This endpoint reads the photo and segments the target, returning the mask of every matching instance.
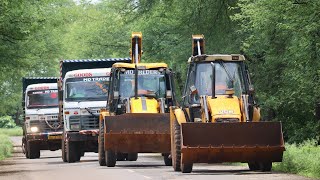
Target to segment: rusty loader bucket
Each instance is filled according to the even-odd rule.
[[[145,153],[149,152],[168,153],[170,152],[170,121],[169,114],[141,113],[128,113],[124,114],[115,116],[106,116],[104,122],[105,120],[105,150],[112,150],[117,152],[130,153],[136,152]]]
[[[181,123],[182,143],[181,149],[182,155],[182,163],[208,163],[231,162],[282,162],[283,151],[285,151],[281,123],[279,122],[249,122],[247,123]]]

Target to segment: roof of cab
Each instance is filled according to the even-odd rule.
[[[188,63],[192,62],[207,61],[215,61],[219,60],[226,61],[244,61],[245,59],[246,58],[242,55],[238,54],[216,54],[210,55],[202,54],[204,55],[193,56],[188,59]]]
[[[137,63],[138,70],[139,69],[147,69],[162,68],[166,68],[169,66],[165,63]],[[116,63],[111,67],[116,68],[129,68],[134,69],[135,67],[135,63]]]
[[[66,73],[65,78],[68,79],[66,78],[83,77],[89,77],[106,76],[110,76],[111,68],[98,68],[94,69],[82,69],[70,71]],[[82,74],[78,76],[76,74]],[[89,74],[86,74],[87,73]]]
[[[57,83],[40,83],[38,84],[32,84],[27,86],[26,91],[35,90],[44,90],[53,89],[57,90],[58,89],[57,87]]]

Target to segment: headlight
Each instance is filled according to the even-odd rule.
[[[38,127],[31,127],[31,132],[38,132],[39,131]]]
[[[76,130],[80,130],[80,124],[71,124],[70,127],[70,129],[76,131]]]

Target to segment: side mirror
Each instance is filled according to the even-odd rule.
[[[166,93],[166,97],[167,99],[171,99],[172,97],[172,91],[171,90],[167,90]]]
[[[119,99],[119,92],[118,91],[114,91],[113,94],[113,99]]]
[[[249,86],[249,94],[254,94],[255,92],[254,86],[251,84]]]

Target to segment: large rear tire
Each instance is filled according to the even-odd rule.
[[[191,163],[192,164],[187,164],[181,163],[181,169],[182,173],[191,173],[193,168],[193,164]]]
[[[170,154],[164,154],[163,156],[165,165],[168,166],[172,166],[172,158],[168,156],[170,156]]]
[[[137,161],[138,157],[138,153],[128,153],[128,155],[127,160],[130,161]]]
[[[177,120],[174,120],[174,123],[172,129],[171,138],[173,139],[173,143],[171,143],[171,147],[172,163],[174,171],[181,171],[181,132],[179,122],[178,124]]]
[[[80,150],[78,146],[78,143],[76,142],[72,142],[68,141],[67,143],[66,141],[66,152],[67,162],[69,163],[73,163],[79,161],[80,161],[80,159],[81,155]]]
[[[27,141],[27,152],[30,159],[35,159],[40,158],[40,150],[38,144],[35,144],[37,143]]]
[[[260,167],[259,163],[255,162],[251,162],[247,164],[249,165],[248,166],[251,171],[255,171],[260,169]]]
[[[104,127],[103,122],[100,122],[99,135],[98,149],[99,157],[99,165],[102,166],[106,166],[107,162],[106,164],[106,158],[104,146]]]
[[[272,167],[272,162],[263,162],[258,164],[260,165],[260,170],[264,172],[268,172],[271,171]]]
[[[125,161],[127,157],[127,154],[119,152],[117,152],[117,161]]]
[[[116,157],[117,159],[116,154],[114,151],[108,150],[106,152],[105,150],[105,155],[106,163],[107,167],[114,167],[116,163]]]

